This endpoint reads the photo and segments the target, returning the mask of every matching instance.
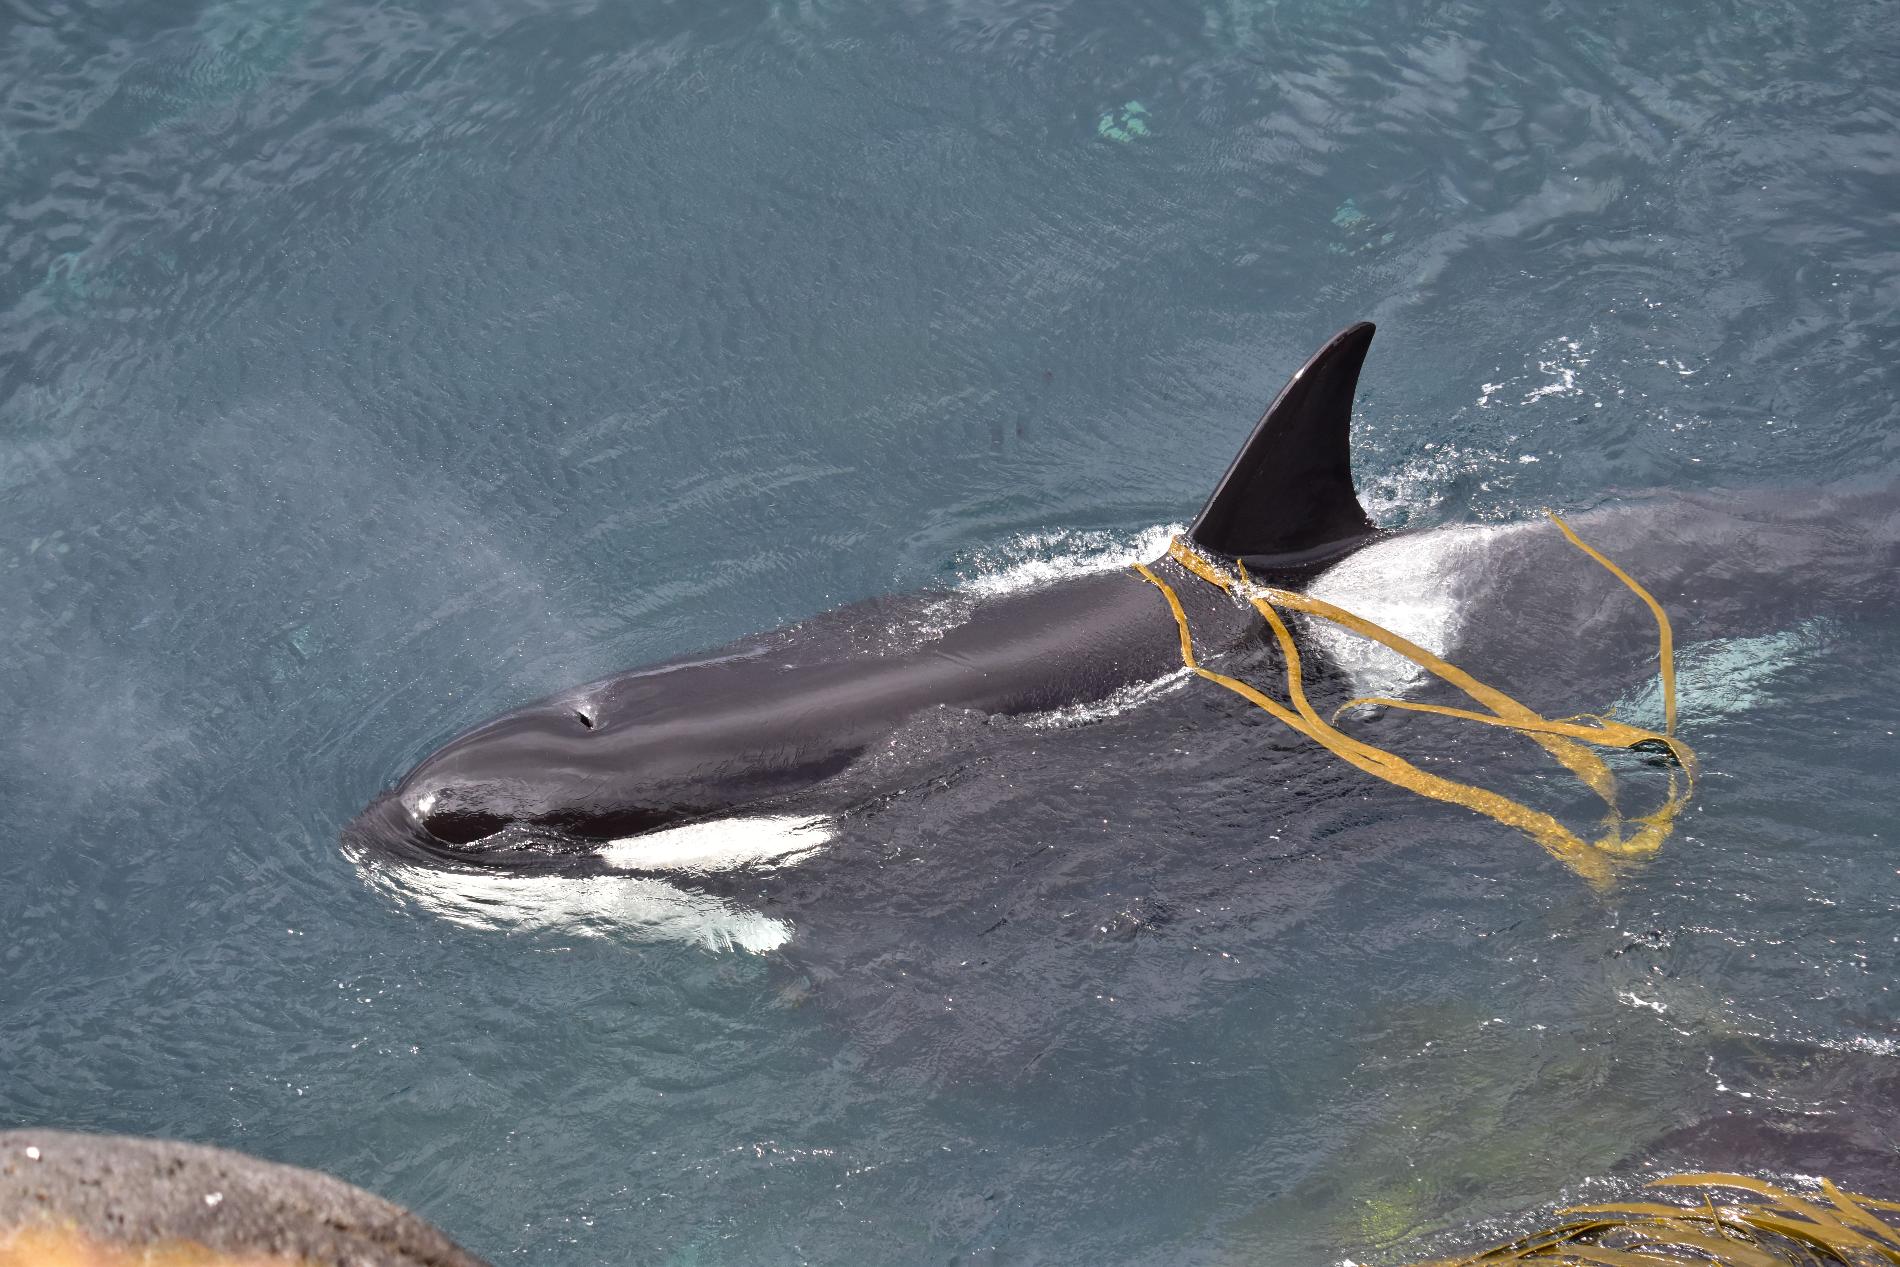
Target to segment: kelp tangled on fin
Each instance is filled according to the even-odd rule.
[[[1490,1267],[1512,1263],[1533,1263],[1543,1267],[1661,1267],[1672,1264],[1716,1264],[1722,1267],[1805,1267],[1835,1263],[1848,1267],[1889,1267],[1900,1262],[1900,1233],[1894,1222],[1900,1203],[1844,1192],[1826,1178],[1818,1180],[1818,1194],[1804,1197],[1755,1178],[1733,1174],[1695,1173],[1664,1177],[1648,1185],[1699,1197],[1699,1203],[1615,1202],[1558,1210],[1559,1224],[1464,1257],[1435,1260],[1416,1267]],[[1716,1191],[1741,1194],[1718,1201]]]
[[[1608,883],[1617,861],[1649,857],[1658,851],[1694,790],[1695,753],[1676,736],[1673,634],[1667,614],[1654,597],[1614,563],[1586,543],[1554,512],[1549,516],[1571,543],[1612,573],[1650,608],[1658,626],[1659,660],[1665,707],[1665,730],[1658,732],[1593,714],[1551,720],[1394,632],[1311,595],[1255,584],[1241,562],[1231,573],[1177,538],[1169,548],[1170,557],[1199,579],[1250,602],[1272,630],[1286,663],[1288,706],[1236,678],[1206,668],[1198,662],[1185,610],[1172,587],[1145,564],[1134,569],[1162,592],[1178,625],[1183,664],[1194,673],[1241,696],[1358,769],[1429,798],[1463,806],[1528,834],[1553,856],[1592,883]],[[1518,731],[1541,746],[1605,803],[1604,834],[1588,842],[1550,815],[1494,791],[1425,771],[1395,754],[1347,735],[1334,724],[1343,713],[1362,704],[1435,714]],[[1380,644],[1460,690],[1487,712],[1383,697],[1355,697],[1325,719],[1312,707],[1304,691],[1301,658],[1282,612],[1291,611],[1320,619]],[[1668,796],[1658,809],[1629,820],[1619,808],[1615,775],[1591,746],[1662,753],[1671,759]]]

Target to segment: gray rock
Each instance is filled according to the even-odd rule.
[[[97,1239],[131,1247],[178,1241],[195,1242],[226,1255],[265,1254],[332,1267],[487,1267],[424,1220],[378,1197],[326,1175],[215,1148],[169,1141],[27,1129],[0,1132],[0,1240],[19,1226],[66,1222]]]

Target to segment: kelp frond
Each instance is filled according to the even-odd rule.
[[[1543,1267],[1677,1267],[1685,1263],[1733,1267],[1900,1267],[1899,1203],[1845,1192],[1823,1178],[1814,1192],[1803,1196],[1752,1177],[1715,1172],[1669,1176],[1648,1185],[1677,1200],[1613,1202],[1558,1210],[1559,1224],[1467,1256],[1436,1260],[1416,1267],[1496,1267],[1511,1263],[1533,1263]]]

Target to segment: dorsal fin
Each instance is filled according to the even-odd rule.
[[[1329,556],[1335,548],[1377,530],[1357,500],[1350,467],[1350,419],[1357,379],[1376,327],[1363,321],[1342,331],[1310,358],[1277,395],[1190,528],[1187,537],[1204,550],[1230,556],[1260,557],[1264,563],[1295,566]]]

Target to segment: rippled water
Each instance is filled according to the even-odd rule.
[[[1355,434],[1367,506],[1389,526],[1517,522],[1650,489],[1887,487],[1900,471],[1893,356],[1900,296],[1900,17],[1885,4],[1486,5],[1395,0],[447,5],[260,0],[109,6],[13,0],[0,7],[0,903],[0,1120],[187,1137],[325,1169],[416,1207],[480,1253],[541,1263],[1316,1262],[1398,1256],[1512,1227],[1544,1201],[1646,1163],[1817,1170],[1900,1197],[1895,831],[1900,632],[1889,589],[1858,603],[1790,601],[1685,651],[1685,717],[1708,770],[1695,807],[1659,859],[1598,894],[1514,834],[1316,761],[1225,695],[1187,683],[1098,722],[971,739],[964,761],[885,805],[832,825],[824,853],[759,895],[718,894],[760,937],[698,938],[705,911],[660,929],[638,890],[461,893],[431,905],[344,856],[338,830],[380,787],[461,726],[545,691],[874,595],[1084,565],[1192,514],[1284,374],[1349,319],[1380,322]],[[1561,659],[1574,635],[1522,620],[1520,668]],[[1430,611],[1440,591],[1391,580],[1360,594]],[[1526,754],[1499,777],[1568,802]],[[1878,526],[1846,519],[1835,538],[1849,554]],[[1602,690],[1645,707],[1633,676]]]

